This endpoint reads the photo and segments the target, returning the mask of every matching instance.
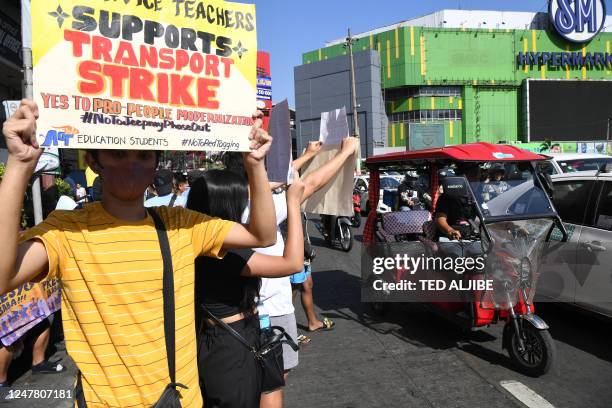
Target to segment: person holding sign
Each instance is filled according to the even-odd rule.
[[[226,323],[255,349],[259,348],[260,322],[256,306],[261,281],[260,277],[273,278],[288,276],[300,270],[303,263],[303,239],[300,208],[304,186],[296,171],[292,183],[287,190],[286,197],[288,228],[288,237],[282,256],[273,256],[256,253],[249,249],[230,251],[223,260],[204,257],[196,259],[196,310],[198,333],[198,361],[203,395],[206,407],[245,408],[259,408],[262,387],[260,371],[261,367],[248,347],[206,313]],[[186,207],[210,215],[239,222],[242,214],[248,203],[248,187],[245,179],[228,170],[211,170],[193,184]]]
[[[175,318],[175,354],[176,388],[184,408],[200,408],[203,404],[198,381],[194,316],[194,258],[203,255],[221,259],[228,249],[271,246],[275,243],[275,215],[264,162],[272,138],[262,129],[261,112],[256,113],[249,137],[251,152],[243,153],[246,172],[249,176],[252,212],[250,225],[245,226],[176,207],[161,207],[147,213],[142,197],[154,174],[158,157],[154,151],[116,150],[88,151],[88,164],[101,176],[104,192],[101,202],[92,203],[77,211],[53,211],[45,221],[31,229],[18,239],[20,213],[25,190],[42,151],[36,140],[37,104],[24,100],[15,114],[4,123],[3,131],[9,153],[5,176],[0,187],[0,214],[0,239],[5,247],[0,262],[0,294],[4,294],[24,283],[50,277],[60,278],[62,285],[62,316],[67,350],[79,369],[80,392],[75,393],[79,406],[96,407],[150,407],[156,403],[171,381],[165,347],[162,280],[164,265],[153,214],[163,222],[169,240],[174,284]]]
[[[293,339],[297,338],[297,325],[294,312],[292,288],[289,277],[271,279],[262,278],[258,310],[260,316],[268,315],[272,326],[281,326]],[[322,166],[303,178],[305,189],[302,197],[301,204],[315,193],[327,185],[350,158],[354,157],[358,144],[358,139],[351,137],[343,139],[340,151]],[[315,157],[321,150],[322,142],[310,142],[304,154],[299,158],[293,161],[293,168],[298,170]],[[287,207],[286,192],[281,192],[273,195],[274,209],[276,213],[276,218],[279,225],[287,218]],[[281,408],[283,404],[283,389],[262,394],[261,408]],[[298,353],[288,346],[283,345],[283,354],[285,377],[287,377],[290,370],[298,366]],[[285,244],[280,230],[277,226],[277,241],[275,245],[268,248],[255,248],[254,251],[263,254],[275,256],[283,256]],[[224,158],[226,167],[240,175],[245,174],[240,160],[235,160],[235,155],[226,154]],[[247,207],[242,216],[242,222],[248,222],[252,208]],[[280,183],[269,183],[270,190],[278,188]]]

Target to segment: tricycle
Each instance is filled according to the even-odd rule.
[[[567,233],[551,201],[552,185],[548,176],[538,170],[537,163],[548,158],[513,146],[474,143],[425,150],[394,153],[367,158],[366,165],[370,171],[369,188],[371,209],[377,204],[379,173],[386,171],[412,172],[428,182],[431,210],[409,211],[394,211],[380,215],[370,212],[364,230],[364,252],[371,261],[379,256],[422,259],[418,272],[395,265],[378,274],[364,275],[363,288],[375,294],[375,299],[364,295],[364,301],[371,303],[374,313],[384,313],[392,301],[415,301],[426,304],[427,308],[469,330],[475,330],[504,321],[502,345],[520,372],[538,377],[548,372],[555,357],[555,346],[545,322],[535,314],[533,302],[540,258],[553,232],[562,236],[561,241],[567,241]],[[423,291],[411,300],[395,296],[402,283],[412,280]],[[468,269],[467,264],[481,266]]]

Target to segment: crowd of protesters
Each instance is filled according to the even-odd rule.
[[[321,143],[311,143],[303,155],[293,162],[293,182],[289,185],[268,182],[264,160],[273,140],[262,128],[261,112],[256,113],[250,135],[250,153],[224,154],[225,170],[212,170],[188,177],[158,169],[159,151],[89,150],[85,158],[99,179],[98,200],[89,200],[82,187],[75,183],[75,197],[79,210],[53,212],[41,223],[20,235],[19,222],[24,193],[42,151],[35,140],[37,105],[26,100],[5,124],[3,131],[9,153],[5,174],[0,187],[0,240],[4,242],[5,254],[0,260],[0,295],[29,282],[57,278],[62,282],[62,320],[67,351],[78,367],[76,400],[79,407],[148,407],[154,405],[168,387],[178,389],[182,407],[283,407],[283,388],[265,389],[261,383],[262,369],[251,352],[258,346],[262,324],[281,327],[292,339],[298,339],[290,276],[304,269],[304,245],[300,205],[327,184],[356,151],[357,139],[345,138],[337,156],[300,180],[299,170],[321,150]],[[171,381],[164,330],[163,270],[169,266],[173,272],[174,295],[175,381]],[[302,301],[311,331],[333,328],[333,322],[316,318],[312,298],[312,277],[302,287]],[[298,365],[298,352],[283,344],[284,377]],[[158,218],[169,240],[169,259],[162,254]],[[52,369],[37,352],[33,361],[34,369],[42,363],[47,371]],[[249,343],[250,349],[223,327],[227,324]],[[286,241],[278,227],[286,221]],[[3,367],[0,349],[0,376]]]

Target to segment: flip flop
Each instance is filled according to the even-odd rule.
[[[60,373],[66,370],[66,367],[62,366],[59,362],[51,362],[47,360],[36,365],[31,368],[33,374],[51,374]]]
[[[323,326],[319,328],[313,330],[309,330],[309,332],[328,331],[333,329],[335,325],[335,323],[331,320],[329,318],[325,317],[322,321],[323,322]]]
[[[308,344],[311,340],[311,338],[303,334],[301,334],[297,337],[298,343],[299,345],[303,345]]]

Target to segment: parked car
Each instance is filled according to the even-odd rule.
[[[586,171],[557,174],[551,176],[554,188],[553,195],[553,202],[568,231],[569,237],[568,243],[557,245],[553,242],[547,253],[538,284],[537,296],[550,300],[566,302],[578,307],[612,317],[612,164],[604,171]]]
[[[553,153],[547,154],[553,158],[541,165],[549,175],[575,172],[580,171],[587,171],[591,170],[595,171],[600,169],[607,164],[612,163],[612,156],[600,154],[574,153]]]
[[[400,182],[397,178],[390,176],[380,175],[380,190],[379,199],[377,207],[377,212],[380,213],[390,212],[392,209],[389,203],[385,204],[384,199],[384,191],[396,191],[399,186]],[[361,191],[362,197],[362,206],[362,211],[365,210],[365,214],[368,214],[370,208],[368,200],[368,188],[369,176],[357,176],[354,180],[354,189]]]
[[[391,177],[397,180],[401,183],[404,177],[405,176],[396,171],[388,171],[386,172],[381,173],[381,177],[385,177],[386,176]]]

